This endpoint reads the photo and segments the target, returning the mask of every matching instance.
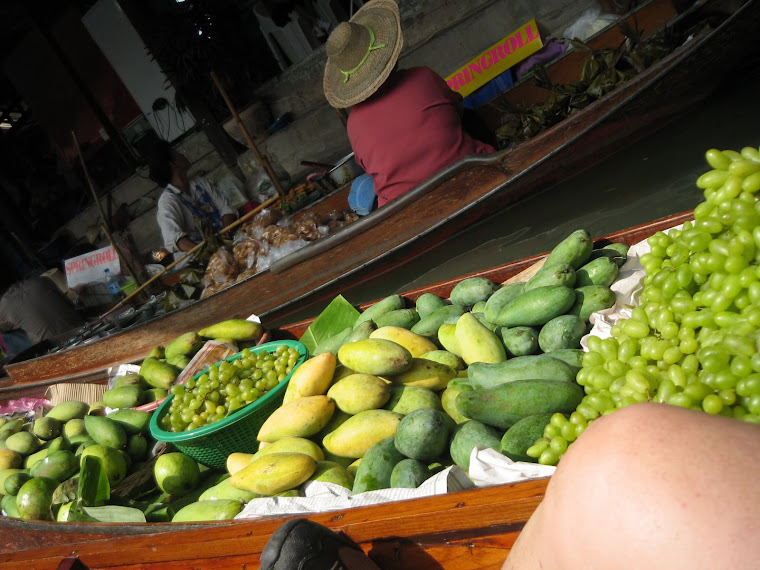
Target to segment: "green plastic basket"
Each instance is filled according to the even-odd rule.
[[[173,395],[169,396],[153,414],[150,421],[150,433],[157,440],[172,443],[177,449],[209,467],[225,470],[227,456],[234,452],[255,453],[258,449],[257,433],[265,421],[282,403],[287,385],[294,371],[307,359],[307,349],[301,342],[289,340],[274,341],[250,348],[250,352],[259,353],[265,351],[272,353],[281,345],[296,348],[301,355],[290,374],[262,397],[219,421],[193,430],[180,432],[167,432],[160,427],[160,420],[169,411]],[[234,361],[242,355],[238,353],[227,358],[226,361]],[[202,371],[193,377],[197,378],[206,371]]]

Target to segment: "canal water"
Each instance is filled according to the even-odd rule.
[[[595,237],[694,208],[702,199],[702,194],[695,184],[697,177],[709,168],[704,159],[704,152],[711,148],[740,150],[743,146],[760,146],[760,65],[733,76],[714,95],[682,119],[670,124],[658,132],[630,146],[578,176],[525,198],[495,215],[474,225],[402,267],[393,270],[373,282],[342,293],[351,303],[358,304],[545,252],[576,229],[585,228]],[[322,307],[318,306],[305,311],[289,321],[315,316]]]

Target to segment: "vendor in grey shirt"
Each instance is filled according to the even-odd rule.
[[[158,200],[157,213],[157,220],[164,242],[164,247],[178,259],[203,240],[199,227],[200,220],[205,217],[216,232],[234,222],[236,214],[223,195],[219,192],[203,177],[188,178],[190,163],[186,157],[173,149],[167,141],[159,141],[154,147],[149,160],[150,178],[165,189]]]

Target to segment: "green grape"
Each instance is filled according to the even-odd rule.
[[[713,169],[698,177],[697,186],[704,190],[704,200],[694,208],[695,221],[684,223],[682,229],[656,233],[647,240],[651,250],[638,258],[645,271],[638,303],[632,310],[630,319],[618,319],[611,327],[612,338],[587,337],[587,347],[576,379],[587,394],[569,418],[558,415],[529,450],[530,456],[545,464],[556,464],[570,444],[598,417],[640,401],[651,401],[688,408],[760,424],[760,354],[756,344],[760,336],[760,203],[755,193],[760,192],[760,152],[751,146],[741,151],[710,149],[704,156]]]

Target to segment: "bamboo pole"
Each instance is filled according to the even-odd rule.
[[[280,182],[269,161],[258,149],[249,132],[243,123],[236,109],[229,98],[224,88],[215,73],[211,71],[211,76],[215,84],[236,121],[241,131],[244,135],[249,146],[256,156],[260,163],[264,168],[278,193],[281,198],[285,198],[285,192]]]
[[[202,241],[187,252],[181,257],[172,262],[158,273],[154,275],[132,293],[120,301],[108,311],[101,316],[101,319],[109,314],[132,298],[149,285],[154,282],[171,269],[199,250],[206,242]],[[277,202],[280,198],[278,196],[269,199],[241,217],[237,220],[226,227],[221,229],[219,234],[223,234],[238,226],[265,208]]]
[[[101,226],[109,242],[114,248],[127,270],[131,277],[139,285],[140,281],[123,254],[116,245],[110,231],[108,221],[99,198],[96,192],[84,160],[77,137],[73,129],[71,132],[73,140],[83,171],[87,183],[99,212],[102,222]]]

